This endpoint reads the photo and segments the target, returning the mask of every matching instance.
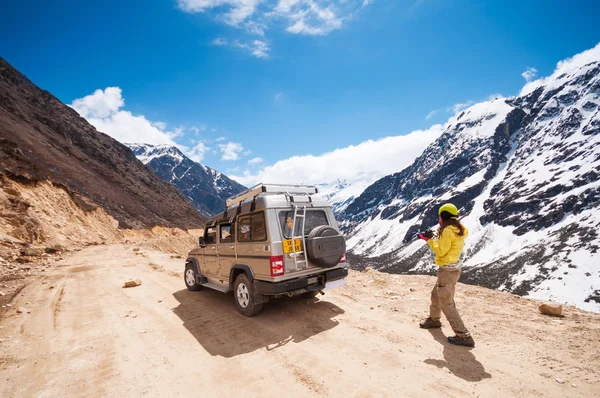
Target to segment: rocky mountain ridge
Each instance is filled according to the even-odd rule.
[[[168,145],[126,144],[141,161],[152,170],[164,181],[174,186],[206,217],[210,217],[223,211],[225,207],[225,200],[230,197],[246,189],[245,187],[221,173],[211,168],[195,162],[189,158],[175,146]]]
[[[465,249],[463,280],[538,298],[547,298],[578,305],[585,309],[600,310],[600,272],[598,268],[600,240],[598,235],[600,194],[600,50],[595,50],[598,55],[589,62],[571,62],[570,68],[563,67],[550,77],[526,86],[518,97],[501,98],[476,104],[450,119],[446,125],[444,134],[406,169],[377,181],[350,203],[340,215],[342,228],[349,237],[348,244],[355,262],[392,273],[428,273],[433,271],[431,254],[421,241],[412,240],[417,231],[436,226],[438,206],[445,202],[455,203],[462,211],[464,223],[472,230]]]

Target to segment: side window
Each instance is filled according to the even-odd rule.
[[[238,218],[238,241],[241,242],[246,242],[250,241],[250,217],[249,215],[247,216],[242,216]]]
[[[234,242],[234,227],[230,224],[223,224],[221,225],[220,226],[220,243]]]
[[[251,241],[264,241],[267,239],[265,222],[264,213],[256,213],[251,215]]]
[[[216,227],[210,227],[206,229],[205,244],[216,244]]]
[[[265,220],[263,212],[238,217],[238,242],[246,242],[265,241],[267,237]]]

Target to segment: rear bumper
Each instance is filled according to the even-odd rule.
[[[348,274],[348,270],[344,268],[337,268],[330,271],[308,277],[303,277],[281,282],[270,282],[255,280],[255,293],[261,295],[277,295],[301,290],[310,291],[315,291],[324,289],[327,282],[329,282],[345,278]],[[313,282],[309,284],[309,279]],[[312,280],[316,277],[316,281]]]

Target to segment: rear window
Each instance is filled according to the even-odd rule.
[[[240,216],[238,219],[238,242],[246,242],[265,241],[267,238],[265,220],[263,212]]]
[[[313,228],[324,225],[329,225],[325,211],[321,210],[307,210],[306,215],[304,231],[304,235],[308,235]],[[279,213],[280,222],[282,227],[283,234],[285,238],[291,238],[291,228],[293,223],[294,215],[294,211],[285,211]],[[302,218],[297,218],[294,236],[301,236]]]

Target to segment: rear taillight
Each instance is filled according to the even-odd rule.
[[[346,254],[344,254],[341,256],[340,263],[346,263]]]
[[[284,263],[283,256],[271,256],[270,259],[271,272],[271,276],[276,277],[274,276],[279,276],[284,274]]]

